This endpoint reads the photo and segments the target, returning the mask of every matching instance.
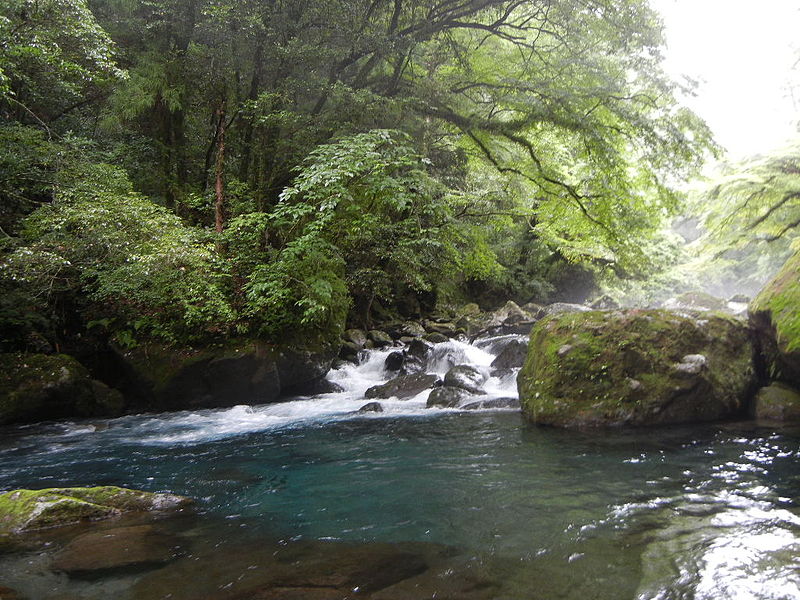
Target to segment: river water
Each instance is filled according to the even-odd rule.
[[[280,550],[300,547],[313,565],[320,549],[385,548],[387,543],[438,553],[427,571],[382,592],[375,598],[586,599],[800,599],[800,431],[766,429],[747,423],[627,431],[577,432],[533,427],[514,410],[425,409],[426,392],[409,400],[383,400],[384,413],[357,414],[366,389],[389,378],[382,365],[389,351],[372,351],[359,366],[349,366],[329,374],[345,391],[262,406],[125,417],[111,420],[18,427],[0,430],[0,489],[110,484],[183,494],[198,500],[195,513],[162,522],[178,538],[179,558],[163,567],[77,578],[52,570],[53,556],[65,541],[56,533],[30,539],[24,548],[6,548],[0,552],[0,583],[31,599],[272,598],[373,597],[361,590],[324,596],[318,591],[285,596],[259,592],[254,574]],[[504,339],[489,339],[471,345],[459,342],[438,345],[427,370],[443,374],[453,364],[471,364],[487,369]],[[515,395],[513,375],[487,381],[488,397]],[[292,564],[302,570],[303,557]]]

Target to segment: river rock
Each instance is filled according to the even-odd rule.
[[[654,425],[719,420],[744,414],[755,383],[754,350],[746,323],[732,317],[702,313],[691,315],[661,310],[631,310],[611,312],[568,313],[548,318],[540,322],[532,333],[527,360],[518,377],[518,386],[523,410],[536,423],[559,426]]]
[[[460,407],[461,409],[466,410],[502,409],[520,409],[520,403],[518,398],[508,397],[501,397],[471,402]]]
[[[549,316],[568,313],[580,313],[592,310],[584,305],[571,303],[557,302],[545,306],[543,310],[543,316]]]
[[[427,409],[435,407],[442,408],[454,408],[459,406],[464,400],[474,398],[476,394],[460,387],[442,386],[432,390],[428,397],[426,404]]]
[[[436,344],[448,342],[450,338],[445,335],[435,332],[426,334],[423,338],[424,340],[429,342],[433,344]]]
[[[527,353],[528,343],[522,340],[514,339],[509,342],[491,363],[491,368],[500,370],[516,368],[520,368],[524,364]]]
[[[373,342],[375,348],[383,348],[388,347],[393,345],[393,340],[391,336],[387,333],[382,331],[376,330],[370,330],[368,333],[368,337],[369,341]]]
[[[615,310],[620,308],[619,304],[614,298],[607,294],[605,294],[594,300],[589,306],[593,310]]]
[[[800,391],[780,383],[774,383],[769,386],[762,388],[755,397],[755,418],[768,421],[785,422],[800,422]]]
[[[177,554],[178,538],[156,531],[152,525],[130,526],[83,534],[74,539],[64,548],[55,555],[52,570],[63,572],[72,577],[91,578],[106,576],[115,572],[136,570],[155,567],[171,561]]]
[[[800,251],[789,259],[777,274],[754,299],[749,308],[751,322],[756,332],[769,371],[774,378],[800,388]]]
[[[691,291],[679,295],[664,302],[664,307],[668,309],[677,310],[728,311],[727,302],[724,300],[702,291]]]
[[[394,351],[389,354],[386,358],[384,362],[384,367],[387,371],[394,372],[399,371],[402,369],[404,361],[404,355],[402,351]]]
[[[348,329],[343,332],[342,338],[344,341],[349,342],[356,346],[357,350],[361,350],[365,348],[367,340],[367,336],[366,332],[360,329]]]
[[[413,397],[425,390],[432,388],[440,382],[439,376],[432,374],[418,373],[416,374],[402,375],[394,378],[383,384],[371,387],[365,392],[365,397],[369,399],[377,398],[386,399],[393,397],[400,399],[405,399]]]
[[[482,388],[488,377],[486,373],[470,365],[458,365],[451,368],[446,374],[444,378],[444,385],[451,387],[460,388],[474,394],[479,393],[483,393]]]
[[[371,402],[362,406],[358,411],[360,413],[365,413],[374,412],[379,413],[384,412],[383,406],[377,402]]]
[[[54,488],[38,490],[14,490],[0,495],[0,533],[16,533],[66,525],[88,520],[106,519],[128,512],[166,511],[185,507],[193,503],[189,498],[165,493],[153,493],[110,486],[89,488]]]
[[[77,417],[114,416],[122,412],[124,401],[121,394],[98,381],[92,380],[86,368],[73,358],[63,354],[50,355],[10,353],[0,355],[0,424],[30,422]]]

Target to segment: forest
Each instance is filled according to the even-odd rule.
[[[800,137],[769,152],[730,159],[706,122],[686,106],[699,84],[668,74],[665,19],[650,0],[0,0],[0,599],[241,600],[442,600],[799,598],[800,494],[795,466],[800,453]]]

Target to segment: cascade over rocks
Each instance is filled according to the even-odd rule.
[[[626,311],[567,313],[541,320],[532,333],[527,360],[518,377],[518,386],[523,411],[536,423],[559,426],[652,425],[718,420],[742,415],[755,387],[754,348],[746,323],[731,317],[708,313],[685,314],[659,310],[630,310]]]

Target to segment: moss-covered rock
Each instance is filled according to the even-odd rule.
[[[245,404],[260,404],[272,402],[289,393],[300,393],[322,380],[328,371],[335,355],[335,350],[331,349],[317,351],[282,349],[250,340],[230,340],[218,346],[201,348],[178,348],[155,345],[142,346],[125,354],[125,358],[144,383],[150,397],[148,408],[156,410],[174,410],[223,407]]]
[[[121,413],[124,403],[121,394],[99,382],[92,380],[87,370],[72,357],[61,354],[52,355],[11,353],[0,355],[0,424],[27,422],[74,417],[111,416]]]
[[[778,273],[762,290],[753,301],[749,308],[751,321],[757,333],[769,373],[771,378],[788,382],[800,388],[800,251],[787,261]]]
[[[66,525],[88,520],[106,519],[127,512],[156,511],[171,510],[189,505],[193,501],[184,497],[162,493],[153,493],[110,486],[86,488],[54,488],[38,490],[14,490],[0,495],[0,533],[17,533]]]
[[[626,311],[562,314],[542,320],[532,332],[527,360],[518,377],[518,386],[523,410],[536,423],[559,426],[648,425],[718,420],[743,413],[754,386],[753,348],[746,323],[728,316],[707,313],[687,314],[660,310]]]
[[[772,385],[762,388],[755,397],[755,417],[762,420],[790,423],[800,422],[800,391],[780,383],[773,383]]]

